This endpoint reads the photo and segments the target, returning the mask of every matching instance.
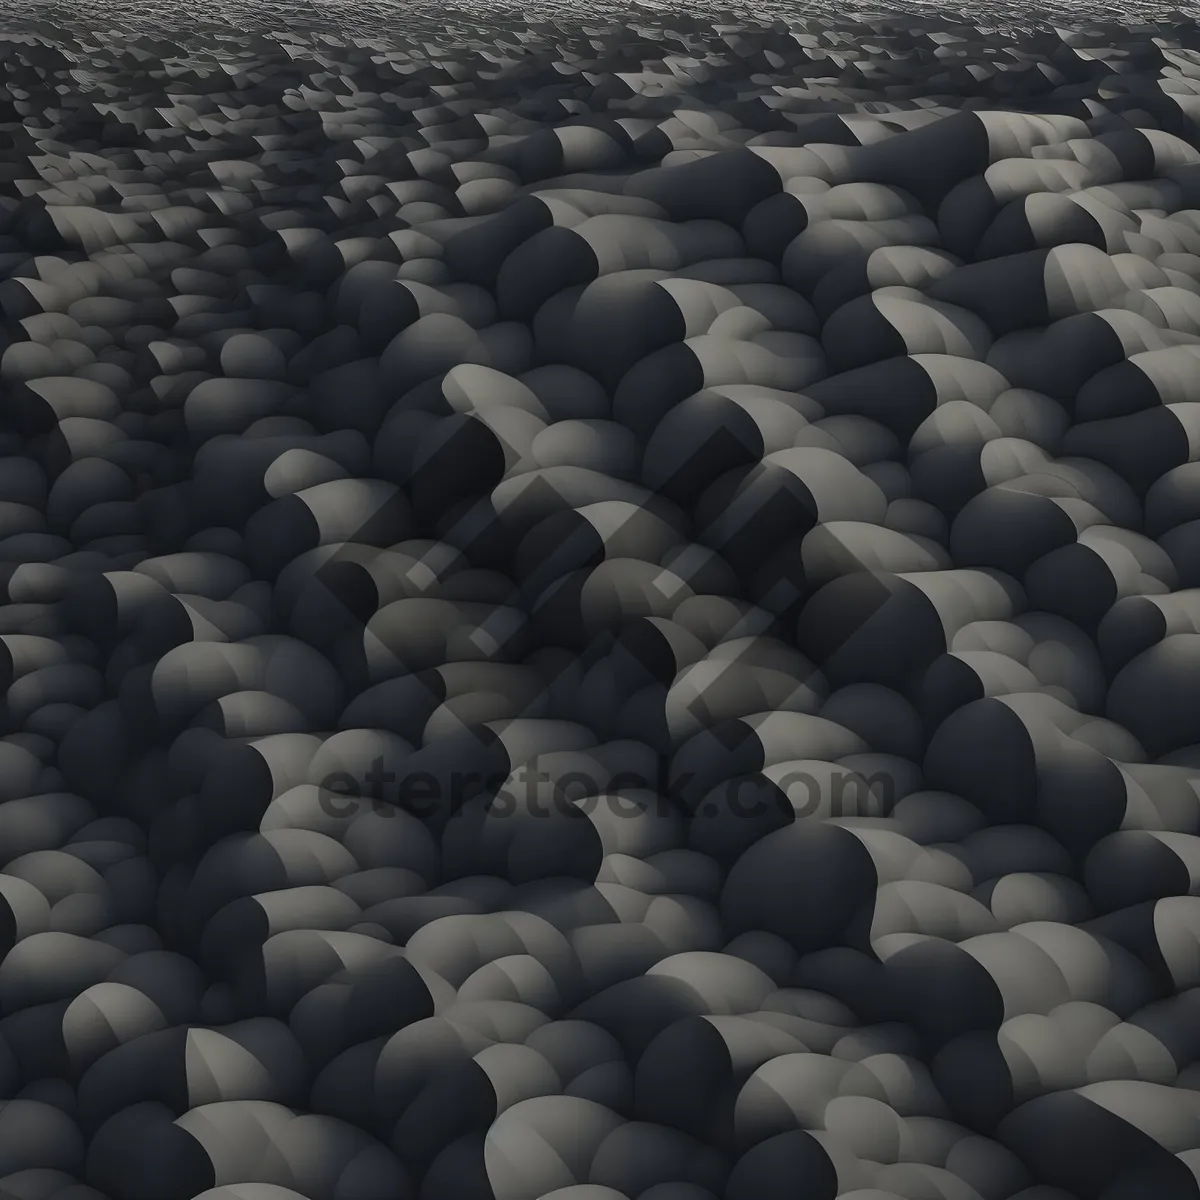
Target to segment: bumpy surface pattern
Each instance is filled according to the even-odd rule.
[[[1188,20],[1065,31],[1032,19],[988,29],[931,17],[710,21],[660,17],[488,28],[426,13],[411,37],[140,35],[8,35],[0,53],[0,1198],[16,1200],[1180,1200],[1200,1196],[1200,38]]]

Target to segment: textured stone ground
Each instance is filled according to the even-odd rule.
[[[522,21],[436,9],[223,9],[252,33],[222,37],[209,8],[164,23],[149,10],[9,8],[0,80],[0,1200],[1105,1200],[1200,1197],[1200,34],[1184,15],[1131,9],[1117,25],[1011,10],[805,16],[528,11]]]

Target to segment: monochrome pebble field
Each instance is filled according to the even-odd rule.
[[[5,6],[0,75],[0,1200],[1189,1200],[1200,1197],[1200,25],[1184,11],[916,7],[904,13],[535,6],[524,15],[312,3],[290,7]]]

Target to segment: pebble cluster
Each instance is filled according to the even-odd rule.
[[[1174,1200],[1200,1196],[1200,37],[1193,23],[997,31],[926,17],[712,21],[642,15],[624,20],[447,30],[379,43],[320,35],[116,39],[8,34],[0,50],[0,1192],[12,1200]]]

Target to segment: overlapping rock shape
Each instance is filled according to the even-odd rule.
[[[898,28],[873,32],[797,31],[743,26],[702,57],[656,51],[649,33],[538,31],[488,47],[333,50],[292,38],[281,51],[155,67],[145,44],[124,51],[120,100],[64,83],[59,50],[8,43],[0,503],[3,740],[0,745],[0,1192],[26,1200],[775,1200],[1050,1200],[1196,1196],[1200,1164],[1200,162],[1192,122],[1200,59],[1167,33],[1118,53],[1080,36],[1038,34],[1009,48],[1022,70],[954,58],[954,35]]]

